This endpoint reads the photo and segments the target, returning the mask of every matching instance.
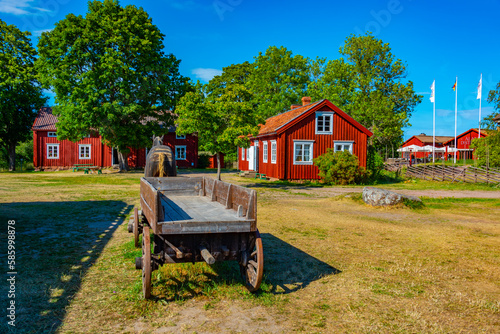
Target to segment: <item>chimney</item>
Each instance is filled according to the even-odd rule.
[[[292,106],[291,104],[290,110],[291,110],[301,107],[301,105],[293,104]]]
[[[311,98],[309,97],[302,97],[302,105],[304,106],[311,103]]]

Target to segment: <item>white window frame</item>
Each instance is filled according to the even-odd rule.
[[[277,144],[276,140],[272,140],[270,141],[271,145],[271,162],[272,164],[276,164],[277,158]]]
[[[334,113],[332,112],[316,112],[315,129],[315,133],[318,134],[333,134],[333,117]],[[326,118],[327,116],[330,120],[330,127],[328,131],[325,131],[324,128],[325,128],[324,121]],[[323,122],[323,130],[321,131],[318,130],[318,127],[319,117],[324,117]]]
[[[241,148],[242,155],[241,159],[242,158],[241,160],[244,161],[246,160],[246,152],[245,148]]]
[[[79,144],[78,147],[78,155],[80,160],[86,160],[91,159],[91,144]],[[82,156],[82,148],[88,148],[88,155],[90,156],[86,157]]]
[[[57,133],[52,131],[50,132],[48,132],[47,135],[49,137],[57,137]]]
[[[250,148],[247,148],[246,151],[246,161],[250,161],[250,156],[249,158],[250,153],[249,155],[250,151]]]
[[[48,143],[47,146],[47,159],[59,159],[59,144],[52,143]],[[50,157],[49,154],[49,147],[52,147],[56,149],[56,156]]]
[[[346,150],[344,149],[346,145],[349,145],[349,151],[352,155],[353,153],[353,149],[354,141],[334,141],[334,152],[342,151]],[[341,145],[343,146],[342,150],[338,150],[337,147],[337,145]]]
[[[176,134],[176,139],[186,139],[186,135],[180,135]]]
[[[264,163],[268,163],[268,143],[267,141],[263,141],[262,143],[263,147],[263,161]]]
[[[314,145],[314,141],[312,140],[294,140],[293,163],[295,165],[312,165],[313,163]],[[299,161],[296,160],[297,156],[297,149],[298,151],[300,145],[302,146],[301,151],[302,149],[302,156],[303,160]],[[306,157],[304,155],[304,149],[306,145],[310,146],[309,151],[309,155],[308,160],[305,160]]]
[[[178,160],[186,160],[187,158],[187,152],[186,145],[178,145],[180,146],[175,146],[175,159]],[[180,157],[178,154],[178,149],[184,150],[184,156],[181,155]]]

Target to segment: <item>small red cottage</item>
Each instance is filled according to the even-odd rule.
[[[473,159],[473,151],[470,147],[472,140],[479,138],[479,129],[473,129],[468,130],[465,132],[457,136],[457,142],[456,140],[458,152],[457,158],[462,160],[465,156],[465,159]],[[451,147],[455,147],[455,137],[451,137],[453,138],[444,143],[445,146]],[[483,138],[488,135],[488,130],[481,129],[480,137]]]
[[[118,164],[118,156],[116,150],[103,144],[100,135],[94,135],[76,142],[72,142],[68,140],[57,140],[57,117],[53,115],[51,107],[44,107],[39,112],[32,127],[33,134],[34,156],[34,167],[39,170],[47,169],[70,168],[77,164],[90,164],[101,167],[109,167]],[[180,136],[175,134],[175,127],[171,127],[168,133],[164,135],[164,144],[169,146],[175,154],[177,166],[182,168],[193,167],[197,167],[198,153],[198,137],[194,135],[190,135]],[[145,166],[146,157],[148,148],[131,148],[128,158],[128,165],[132,168],[140,168]]]
[[[412,146],[413,148],[417,146],[422,147],[430,145],[431,147],[433,144],[433,136],[429,136],[423,133],[422,134],[413,136],[407,140],[402,144],[402,148]],[[404,158],[409,158],[411,154],[415,158],[423,158],[432,155],[432,152],[428,151],[418,151],[418,149],[411,149],[411,151],[404,151]],[[444,144],[450,140],[454,139],[454,137],[448,136],[435,136],[435,147],[440,148],[445,146]],[[445,154],[443,153],[436,153],[436,155],[441,154]]]
[[[238,169],[243,170],[255,171],[273,178],[290,180],[309,179],[319,179],[319,170],[313,163],[313,159],[325,153],[329,147],[337,151],[347,150],[359,157],[360,165],[366,167],[367,155],[367,140],[373,134],[355,120],[326,99],[312,103],[310,97],[302,97],[302,105],[292,105],[291,110],[267,119],[265,124],[261,127],[258,135],[251,138],[251,145],[249,149],[240,148],[238,154]]]

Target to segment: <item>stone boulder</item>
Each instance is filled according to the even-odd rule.
[[[362,197],[364,202],[373,206],[389,206],[396,205],[402,203],[406,200],[409,200],[421,204],[422,202],[420,198],[412,196],[407,195],[399,194],[395,192],[383,189],[372,187],[365,187],[363,190]]]

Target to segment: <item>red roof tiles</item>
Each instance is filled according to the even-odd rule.
[[[32,130],[37,131],[41,130],[44,131],[56,131],[56,126],[57,118],[56,116],[52,114],[52,108],[48,107],[42,107],[38,113],[38,114],[36,118],[32,127]]]

